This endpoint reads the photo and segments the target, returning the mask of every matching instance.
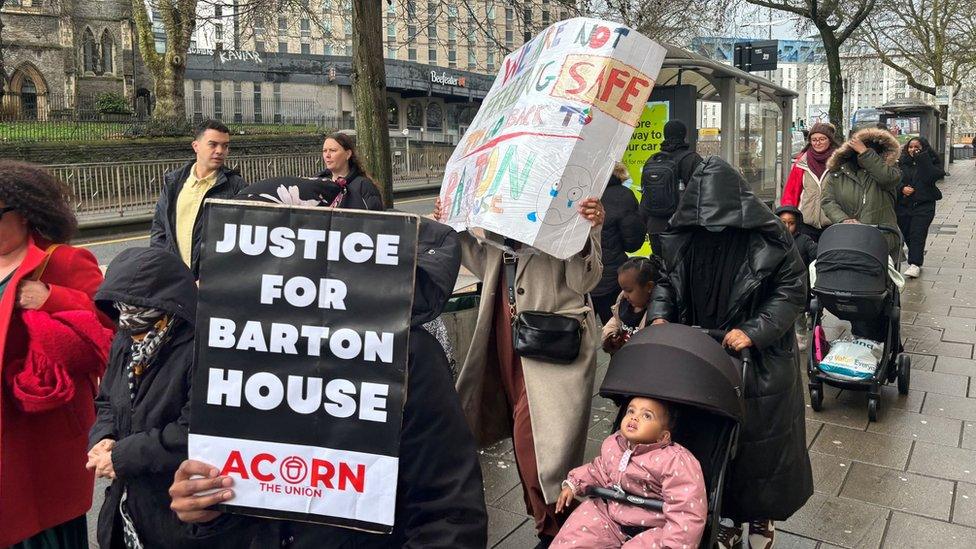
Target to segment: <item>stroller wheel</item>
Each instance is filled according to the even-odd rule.
[[[822,410],[823,395],[822,388],[809,388],[811,406],[813,410],[818,412]]]
[[[897,385],[899,394],[904,395],[908,394],[910,385],[911,365],[911,357],[903,353],[898,356],[897,363]]]
[[[870,396],[868,402],[868,415],[869,421],[873,422],[877,421],[878,415],[878,411],[880,407],[880,398],[874,396]]]

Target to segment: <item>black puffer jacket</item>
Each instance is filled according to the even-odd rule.
[[[181,168],[165,174],[162,191],[156,204],[150,232],[150,246],[162,248],[180,257],[175,231],[177,199],[195,163],[192,161]],[[219,169],[215,183],[207,192],[204,198],[230,199],[234,197],[247,184],[238,172],[224,166]],[[198,273],[198,251],[202,243],[203,215],[199,215],[195,221],[192,234],[191,269],[193,273]],[[200,212],[202,214],[202,204]]]
[[[451,294],[460,265],[460,250],[457,236],[449,226],[422,218],[418,246],[418,264],[415,283],[415,298],[412,311],[406,400],[400,442],[399,474],[394,528],[391,535],[381,535],[341,528],[226,514],[210,523],[187,527],[194,537],[207,540],[210,548],[260,548],[287,547],[294,549],[441,548],[482,549],[487,546],[487,519],[481,471],[474,439],[465,421],[443,349],[421,325],[439,315]]]
[[[918,138],[923,144],[923,149],[914,157],[907,154],[907,149],[903,149],[898,165],[902,172],[902,180],[898,190],[898,200],[896,204],[896,211],[906,212],[920,205],[930,205],[942,198],[942,194],[935,183],[946,176],[941,160],[924,139]],[[910,186],[916,190],[911,196],[905,196],[903,192],[904,188]]]
[[[168,488],[179,465],[187,456],[187,430],[189,419],[189,394],[193,362],[193,342],[197,289],[191,274],[178,256],[158,248],[131,248],[120,253],[110,264],[104,281],[95,296],[96,304],[113,319],[119,317],[112,302],[158,308],[168,312],[178,320],[170,340],[161,348],[156,359],[144,374],[134,402],[130,400],[126,368],[130,360],[132,339],[127,333],[118,332],[112,344],[108,367],[96,399],[97,420],[90,432],[89,447],[108,437],[116,441],[111,455],[117,477],[107,489],[98,520],[98,542],[103,549],[120,547],[119,505],[123,490],[127,487],[127,507],[142,541],[147,548],[195,547],[193,541],[181,534],[181,524],[169,507]]]
[[[730,306],[720,324],[722,329],[742,329],[753,342],[753,363],[744,380],[746,419],[740,434],[738,453],[730,468],[722,514],[741,522],[757,519],[784,520],[800,508],[813,492],[812,473],[806,446],[803,391],[793,325],[805,302],[804,266],[784,226],[753,193],[739,171],[714,155],[706,159],[694,175],[671,222],[671,229],[662,235],[667,278],[655,287],[648,313],[648,319],[664,318],[672,322],[688,323],[690,302],[685,292],[689,275],[686,262],[692,236],[699,227],[729,227],[751,231],[747,257],[735,279],[729,297]]]
[[[376,185],[364,174],[354,170],[348,174],[347,181],[347,194],[338,207],[348,209],[361,209],[366,210],[381,211],[385,210],[382,197]],[[334,179],[330,170],[325,170],[319,173],[317,177],[321,177]]]
[[[794,242],[804,264],[808,266],[816,259],[818,244],[809,236],[798,231],[797,233],[792,235]],[[781,206],[774,211],[777,216],[783,213],[790,213],[794,215],[798,228],[804,224],[802,212],[797,208],[793,206]]]
[[[612,175],[601,200],[606,212],[606,217],[601,231],[603,274],[602,279],[591,294],[598,296],[612,294],[616,295],[620,291],[617,281],[617,270],[628,259],[627,252],[634,252],[642,246],[646,237],[645,229],[641,219],[636,198],[632,191],[622,185],[622,180]]]

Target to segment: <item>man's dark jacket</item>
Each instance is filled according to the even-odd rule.
[[[176,207],[178,197],[195,163],[193,160],[181,168],[165,174],[161,193],[156,205],[150,233],[150,246],[163,248],[180,257],[176,236]],[[247,185],[239,173],[223,165],[218,171],[215,183],[207,192],[204,198],[214,198],[231,199]],[[191,260],[190,267],[195,276],[198,271],[199,248],[202,242],[203,206],[202,204],[193,226]]]

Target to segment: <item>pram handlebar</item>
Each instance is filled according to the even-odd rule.
[[[663,501],[649,498],[642,497],[609,488],[596,487],[592,487],[588,490],[587,495],[603,499],[636,506],[647,509],[659,512],[663,512]]]
[[[725,330],[713,329],[707,329],[695,326],[707,335],[716,341],[721,344],[729,332]],[[748,348],[745,348],[737,353],[738,357],[743,363],[743,365],[747,364],[750,361]]]

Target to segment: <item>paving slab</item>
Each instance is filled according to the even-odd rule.
[[[814,493],[803,508],[786,521],[780,524],[781,530],[801,536],[826,542],[843,548],[875,548],[879,546],[884,531],[886,519],[890,511],[881,507],[851,499],[827,496],[819,493]]]
[[[960,375],[972,377],[976,375],[976,360],[971,360],[953,357],[938,356],[935,362],[934,371],[943,373]]]
[[[953,499],[954,481],[936,479],[906,472],[857,462],[852,462],[840,496],[863,501],[884,507],[906,511],[943,520],[949,520]]]
[[[809,454],[813,475],[815,491],[832,496],[838,495],[851,466],[852,460],[815,451],[810,451]]]
[[[959,420],[945,417],[922,414],[898,409],[889,409],[883,411],[882,421],[869,423],[867,431],[903,438],[954,447],[958,446],[963,422]]]
[[[952,396],[935,393],[931,393],[926,395],[925,401],[921,411],[922,413],[947,417],[970,421],[976,421],[976,399]]]
[[[907,463],[912,444],[909,440],[827,424],[824,427],[810,450],[835,456],[897,469],[902,469]]]
[[[910,379],[911,390],[950,395],[955,396],[966,396],[969,383],[969,377],[965,375],[949,374],[948,373],[924,371],[913,371]]]
[[[907,353],[911,358],[911,366],[914,370],[933,371],[936,362],[937,356],[933,355],[918,354],[912,353]]]
[[[963,448],[976,450],[976,422],[967,422],[963,422],[963,432],[960,446]]]
[[[895,549],[931,549],[936,546],[940,549],[971,549],[976,546],[976,529],[964,526],[895,511],[892,515],[885,538],[883,547]]]
[[[488,546],[491,547],[495,545],[528,520],[525,515],[512,513],[489,505],[488,510]]]
[[[951,522],[971,527],[976,527],[976,484],[971,484],[962,482],[958,482],[956,487],[955,498]]]
[[[951,448],[944,446],[918,442],[915,446],[910,459],[907,470],[913,472],[940,478],[976,483],[976,451],[962,448]]]

